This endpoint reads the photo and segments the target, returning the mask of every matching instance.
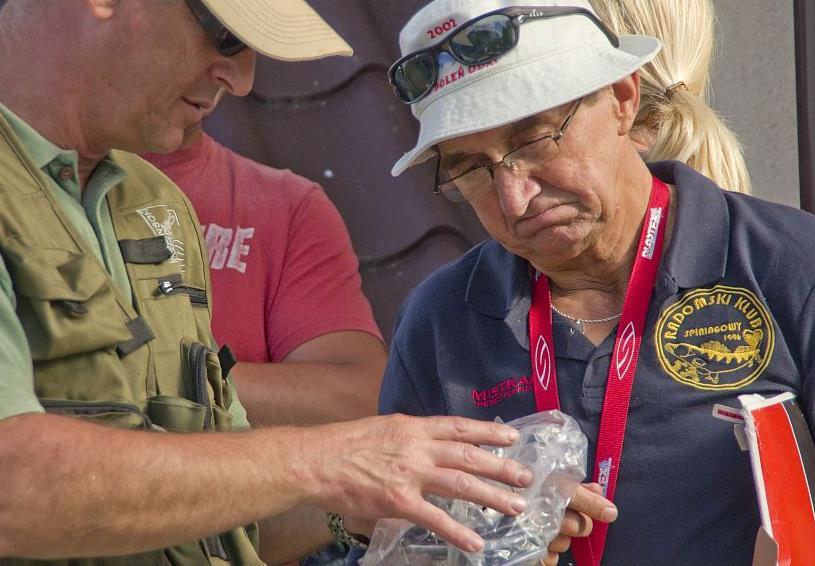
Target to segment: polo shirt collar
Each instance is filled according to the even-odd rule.
[[[719,280],[724,276],[729,246],[729,214],[723,193],[713,182],[681,163],[673,161],[648,163],[652,173],[666,183],[676,186],[676,218],[670,244],[663,261],[662,270],[681,288],[694,288]],[[525,319],[531,302],[528,264],[524,259],[509,253],[493,239],[481,246],[476,263],[470,274],[465,301],[475,311],[495,319]]]
[[[37,131],[6,107],[0,103],[0,113],[7,120],[17,136],[21,144],[28,153],[33,164],[38,168],[43,170],[55,159],[75,164],[78,160],[77,152],[60,148],[45,138]]]
[[[101,201],[110,190],[124,180],[126,173],[112,159],[110,155],[102,159],[93,172],[87,182],[85,194],[81,191],[78,182],[78,151],[62,149],[54,144],[0,102],[0,113],[10,125],[34,165],[42,171],[67,193],[77,201],[95,209],[99,208]],[[65,167],[70,167],[73,173],[72,178],[61,178],[60,173]]]
[[[665,255],[662,268],[680,289],[701,287],[719,280],[724,277],[728,255],[730,228],[729,212],[723,191],[710,180],[686,165],[676,161],[661,161],[647,164],[653,175],[667,183],[675,186],[676,216],[670,243]]]
[[[529,303],[529,271],[527,262],[522,258],[509,253],[496,240],[489,240],[481,246],[476,263],[469,278],[466,294],[466,303],[477,312],[496,319],[504,319],[508,312],[522,301]]]

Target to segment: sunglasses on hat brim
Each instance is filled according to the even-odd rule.
[[[388,71],[389,80],[397,96],[405,103],[412,104],[427,96],[433,89],[438,79],[439,66],[438,57],[441,53],[446,53],[463,65],[472,66],[482,65],[508,53],[518,45],[521,25],[526,22],[571,15],[581,15],[587,17],[603,32],[614,47],[619,47],[619,38],[597,18],[595,14],[585,8],[566,6],[508,7],[487,13],[467,22],[459,29],[449,34],[438,43],[403,57],[394,63]]]
[[[216,48],[220,54],[226,57],[230,57],[235,55],[247,48],[247,46],[225,26],[220,21],[206,6],[201,0],[185,0],[188,6],[199,23],[206,33],[214,43]]]

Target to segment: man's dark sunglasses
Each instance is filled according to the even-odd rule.
[[[590,11],[584,8],[565,6],[529,7],[506,8],[488,13],[466,23],[457,31],[431,46],[403,57],[391,66],[388,72],[389,80],[399,98],[409,104],[420,100],[431,92],[438,79],[439,66],[438,55],[444,52],[463,65],[472,66],[481,65],[506,54],[518,44],[521,24],[530,21],[572,15],[582,15],[588,17],[607,37],[614,47],[619,47],[619,39]]]
[[[243,42],[223,25],[220,21],[206,6],[201,0],[185,0],[188,6],[201,26],[213,42],[216,48],[221,55],[228,57],[235,55],[248,47]]]

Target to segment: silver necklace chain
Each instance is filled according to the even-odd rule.
[[[620,318],[623,313],[619,313],[615,315],[603,318],[595,319],[583,319],[571,316],[557,309],[554,304],[551,304],[552,310],[562,317],[575,323],[580,331],[584,333],[583,325],[588,324],[600,324],[614,321]]]

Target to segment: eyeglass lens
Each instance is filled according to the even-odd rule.
[[[216,46],[220,54],[229,57],[235,55],[243,50],[247,47],[240,39],[225,28],[223,28],[222,34],[220,40],[216,41]]]
[[[527,171],[538,165],[552,160],[558,153],[559,141],[574,117],[583,99],[576,101],[563,120],[558,130],[521,145],[510,151],[499,161],[489,165],[473,168],[468,171],[468,167],[465,163],[452,167],[442,165],[441,155],[437,155],[436,168],[436,190],[451,201],[456,202],[467,200],[463,193],[471,192],[483,186],[492,185],[494,169],[503,165],[515,172]]]
[[[491,59],[504,54],[515,46],[517,42],[517,30],[508,16],[499,14],[480,19],[453,36],[449,42],[451,50],[461,62],[471,65],[475,65],[485,63]]]
[[[515,172],[527,171],[536,165],[550,161],[557,153],[557,145],[554,141],[552,135],[547,135],[514,150],[504,156],[503,160],[489,166],[481,167],[468,171],[464,168],[456,167],[449,169],[441,166],[438,173],[440,190],[449,198],[451,189],[458,193],[462,191],[466,192],[482,186],[490,185],[492,181],[491,170],[502,165]]]
[[[434,85],[436,78],[436,66],[434,60],[434,55],[430,52],[421,52],[397,67],[391,76],[398,94],[403,101],[408,102],[418,99]]]
[[[247,47],[241,40],[225,27],[211,11],[206,6],[201,0],[186,0],[187,4],[194,15],[198,22],[213,42],[221,55],[228,57],[235,55],[243,50]]]
[[[511,17],[501,14],[496,14],[479,19],[467,25],[452,36],[447,42],[451,53],[461,64],[474,65],[482,64],[511,50],[517,44],[518,32]],[[392,73],[392,79],[398,95],[404,102],[414,102],[429,92],[433,87],[437,78],[437,51],[433,49],[417,53],[396,66]]]

